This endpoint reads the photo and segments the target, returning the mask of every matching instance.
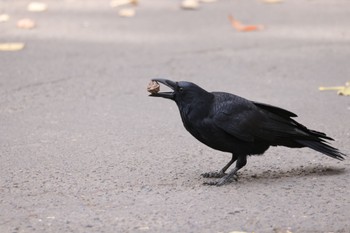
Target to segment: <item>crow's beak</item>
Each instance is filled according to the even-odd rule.
[[[176,82],[170,81],[172,80],[162,79],[152,79],[152,81],[157,81],[155,82],[161,83],[167,86],[173,90],[175,90],[176,86],[177,86]],[[174,98],[174,92],[157,92],[159,93],[154,93],[150,94],[150,96],[157,97],[161,97],[171,99],[173,100]]]

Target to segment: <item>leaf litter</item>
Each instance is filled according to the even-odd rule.
[[[17,21],[17,27],[23,29],[31,29],[35,27],[36,25],[35,21],[31,19],[27,18],[23,18],[25,19],[21,19]]]
[[[248,25],[244,24],[237,20],[231,15],[229,15],[228,18],[233,28],[240,32],[245,32],[256,31],[263,30],[264,29],[264,25]]]
[[[124,7],[123,6],[131,5],[136,6],[138,5],[138,0],[114,0],[110,1],[110,6],[113,8],[119,8],[120,6]],[[118,10],[118,15],[121,17],[134,17],[136,13],[136,12],[135,8],[127,7],[129,8],[123,8]]]
[[[195,10],[199,8],[201,2],[202,3],[212,3],[218,1],[216,0],[183,0],[180,5],[181,8],[187,10]]]
[[[10,43],[0,43],[0,51],[17,51],[22,50],[25,46],[25,44],[23,43],[16,42],[12,42]]]
[[[113,0],[111,1],[110,2],[110,6],[114,8],[117,7],[125,5],[127,5],[131,4],[136,5],[138,4],[138,0]]]
[[[0,23],[5,22],[7,22],[10,18],[11,17],[7,14],[0,14]]]
[[[47,10],[47,5],[46,3],[38,2],[32,2],[28,4],[27,9],[28,11],[33,12],[42,12]]]
[[[181,3],[181,8],[188,10],[195,10],[199,8],[199,4],[198,0],[183,0]]]
[[[330,90],[337,91],[338,96],[339,95],[346,96],[350,96],[350,81],[345,83],[345,86],[340,86],[324,87],[323,86],[319,87],[320,92],[321,91],[328,91]]]
[[[134,17],[136,13],[135,9],[133,8],[125,8],[118,11],[119,16],[124,17]]]

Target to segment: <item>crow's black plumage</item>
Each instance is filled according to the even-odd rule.
[[[174,91],[168,92],[160,92],[151,94],[151,96],[167,98],[175,101],[179,109],[182,120],[185,127],[194,137],[206,145],[214,149],[232,153],[232,158],[228,164],[218,172],[212,172],[201,174],[205,177],[221,178],[217,181],[205,183],[213,185],[221,185],[231,181],[234,177],[239,169],[246,165],[248,155],[262,154],[271,146],[284,146],[294,148],[308,147],[338,160],[343,160],[345,155],[337,149],[329,145],[325,140],[334,140],[323,133],[309,129],[291,118],[298,115],[286,110],[266,104],[250,101],[241,97],[229,93],[221,92],[208,92],[192,82],[176,82],[164,79],[154,79],[154,81],[161,83],[171,88]],[[236,166],[227,174],[224,172],[236,161]]]

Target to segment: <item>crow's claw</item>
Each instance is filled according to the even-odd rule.
[[[215,186],[219,183],[216,181],[210,181],[208,182],[204,182],[203,185],[206,185]]]
[[[220,179],[216,181],[211,181],[202,183],[205,185],[217,186],[221,186],[225,184],[230,183],[234,181],[237,181],[238,177],[236,174],[233,176],[226,175]]]
[[[202,177],[207,178],[221,178],[225,176],[226,174],[222,172],[209,172],[201,174]]]

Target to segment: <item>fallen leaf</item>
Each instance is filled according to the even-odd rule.
[[[136,5],[138,4],[138,0],[113,0],[110,2],[110,6],[113,7],[118,7],[124,5],[131,4]]]
[[[283,1],[281,0],[263,0],[263,2],[268,3],[280,3]]]
[[[5,14],[1,14],[0,17],[0,23],[3,22],[4,22],[8,21],[10,17],[8,16],[10,15]]]
[[[322,91],[329,90],[333,90],[337,91],[338,96],[339,95],[350,96],[350,81],[348,82],[346,82],[345,86],[341,86],[325,87],[319,87],[319,90]]]
[[[42,12],[47,10],[47,4],[40,2],[32,2],[27,6],[27,10],[31,12]]]
[[[199,5],[198,0],[183,0],[181,3],[181,7],[184,9],[189,10],[193,10],[198,9]]]
[[[237,31],[246,32],[252,31],[263,30],[264,28],[264,26],[262,25],[246,25],[237,20],[234,19],[232,15],[229,15],[228,17],[230,22],[231,22],[232,27],[236,29]]]
[[[120,15],[118,16],[125,17],[134,17],[136,12],[135,13],[135,9],[131,8],[127,8],[119,10],[118,14]]]
[[[0,51],[18,51],[23,49],[24,47],[24,43],[0,43]]]
[[[28,18],[26,18],[19,20],[17,23],[17,27],[23,29],[31,29],[35,27],[36,25],[34,21]]]
[[[350,96],[350,87],[345,87],[345,88],[337,92],[338,95]]]

